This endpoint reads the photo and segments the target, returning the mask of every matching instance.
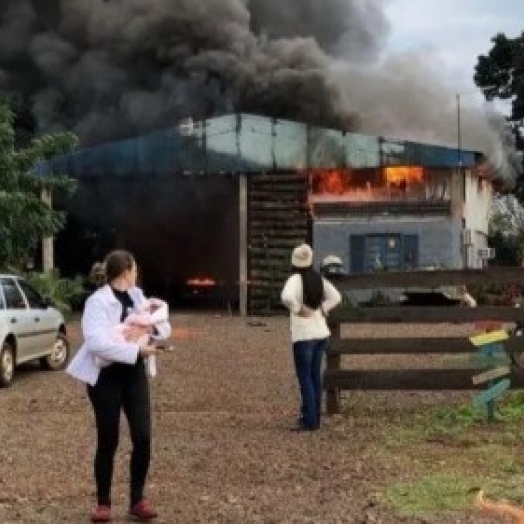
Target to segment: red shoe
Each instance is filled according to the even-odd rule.
[[[112,518],[111,511],[111,507],[106,505],[98,505],[93,511],[91,515],[91,522],[100,523],[111,522]]]
[[[133,506],[130,511],[130,516],[134,517],[137,521],[148,521],[153,519],[157,517],[158,513],[154,509],[152,505],[146,499],[142,499],[142,500]]]

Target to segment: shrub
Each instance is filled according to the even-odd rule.
[[[27,282],[39,292],[43,297],[48,298],[53,302],[54,306],[62,312],[66,316],[70,314],[72,309],[72,303],[77,299],[84,294],[83,279],[78,276],[73,279],[65,278],[61,278],[57,269],[45,272],[30,272],[25,275]]]

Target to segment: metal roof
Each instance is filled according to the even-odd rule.
[[[475,165],[481,153],[440,146],[334,130],[291,121],[246,114],[232,114],[196,122],[188,122],[166,129],[129,139],[112,142],[82,149],[39,165],[38,170],[43,175],[53,172],[79,177],[112,175],[117,176],[141,175],[146,176],[169,175],[186,172],[197,173],[246,173],[273,170],[338,168],[351,167],[355,168],[376,167],[388,165],[415,165],[450,168],[460,166],[468,167]]]

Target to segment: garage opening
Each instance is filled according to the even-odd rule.
[[[160,296],[169,301],[172,307],[189,308],[238,308],[239,240],[238,198],[238,179],[231,175],[177,175],[170,177],[86,177],[78,180],[78,189],[71,200],[57,199],[56,206],[67,211],[68,216],[66,228],[57,236],[55,245],[56,263],[64,276],[88,275],[93,263],[101,260],[111,249],[124,248],[133,252],[139,264],[143,287],[147,294]]]

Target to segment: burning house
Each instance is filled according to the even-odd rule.
[[[242,313],[271,311],[278,305],[281,285],[288,274],[290,250],[299,242],[312,242],[319,262],[326,254],[339,256],[347,272],[358,273],[380,270],[404,270],[440,266],[452,268],[481,266],[492,253],[487,244],[488,216],[494,181],[487,174],[482,153],[314,127],[302,123],[245,114],[234,114],[196,122],[186,121],[178,126],[135,138],[87,148],[47,163],[41,170],[66,173],[77,178],[80,186],[72,201],[55,200],[55,205],[68,209],[68,227],[56,238],[56,261],[65,274],[84,273],[111,248],[124,247],[133,251],[139,260],[146,290],[169,298],[173,306],[190,302],[239,308]]]

